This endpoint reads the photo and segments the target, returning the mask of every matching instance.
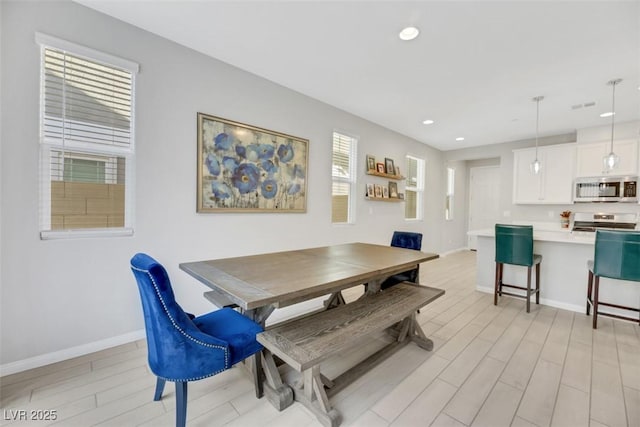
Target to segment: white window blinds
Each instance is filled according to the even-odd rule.
[[[137,64],[42,34],[36,34],[36,40],[41,46],[41,189],[40,207],[41,237],[46,238],[98,234],[131,234],[133,218],[133,187],[131,183],[134,164],[134,86]]]
[[[133,77],[132,72],[101,64],[57,49],[44,47],[43,100],[44,104],[43,131],[44,142],[69,145],[78,144],[95,144],[124,147],[129,147],[132,139],[132,109]]]
[[[405,204],[405,219],[422,219],[422,201],[424,189],[424,160],[410,156],[406,156],[406,161]]]
[[[452,220],[453,218],[454,201],[455,191],[455,169],[453,168],[447,167],[447,188],[445,204],[445,220]]]
[[[352,223],[354,215],[353,201],[353,196],[355,193],[355,181],[356,147],[357,139],[353,137],[336,132],[333,132],[332,160],[332,223]]]

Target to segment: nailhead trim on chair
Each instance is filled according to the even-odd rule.
[[[169,312],[163,299],[160,293],[157,285],[153,277],[148,270],[140,269],[132,265],[131,268],[137,271],[145,273],[148,275],[154,287],[156,293],[162,304],[164,310],[174,327],[184,336],[188,339],[200,345],[207,347],[220,349],[224,351],[225,359],[225,367],[228,366],[228,349],[222,346],[209,344],[201,341],[189,335],[179,327]],[[195,381],[215,375],[227,369],[225,368],[203,376],[186,379],[175,379],[160,377],[166,380],[175,382],[178,381]]]

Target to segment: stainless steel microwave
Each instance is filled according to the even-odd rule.
[[[638,202],[638,194],[637,190],[638,176],[620,176],[616,177],[610,176],[606,177],[589,177],[576,179],[574,187],[574,202]]]

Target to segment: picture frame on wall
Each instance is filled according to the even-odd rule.
[[[367,155],[366,157],[367,167],[367,171],[375,171],[376,169],[376,164],[375,157],[370,155]]]
[[[377,163],[376,168],[377,172],[380,173],[385,173],[385,164],[383,163]]]
[[[397,183],[395,182],[389,182],[388,188],[389,190],[389,197],[392,198],[398,198],[398,190]]]
[[[393,175],[395,175],[395,168],[393,159],[389,158],[385,158],[385,173]]]
[[[366,196],[369,197],[375,197],[375,193],[374,184],[370,183],[369,182],[366,186]]]
[[[383,186],[382,188],[383,194],[383,198],[389,198],[389,188],[387,186]]]
[[[376,184],[374,188],[375,188],[375,193],[374,193],[376,198],[382,198],[382,186],[378,184]]]
[[[307,204],[308,140],[278,132],[257,127],[202,113],[197,113],[197,213],[253,212],[260,213],[284,212],[291,213],[305,213]]]

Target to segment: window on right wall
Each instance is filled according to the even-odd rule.
[[[424,177],[425,161],[422,159],[407,155],[406,158],[406,163],[405,202],[405,219],[410,220],[423,220],[423,212],[422,208],[423,204],[424,182]]]
[[[455,180],[455,169],[448,167],[447,170],[447,188],[445,204],[445,220],[453,220],[454,206]]]
[[[336,132],[333,132],[332,160],[332,224],[353,224],[355,216],[354,211],[354,199],[356,183],[356,175],[355,171],[356,159],[356,150],[357,138]]]

